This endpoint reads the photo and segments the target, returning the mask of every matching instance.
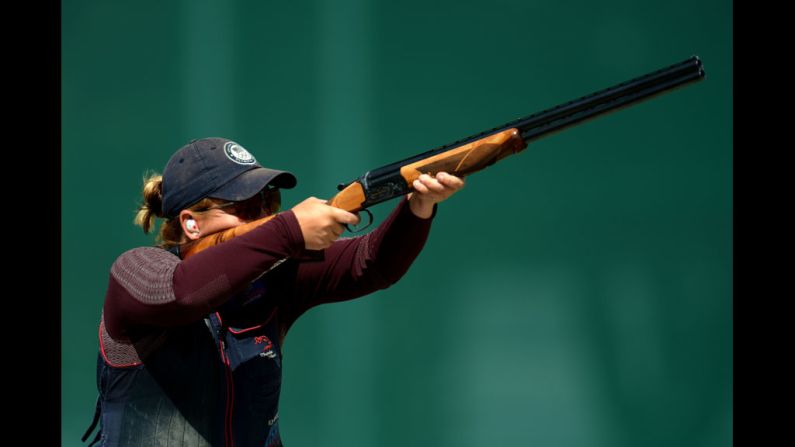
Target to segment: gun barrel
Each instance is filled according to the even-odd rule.
[[[512,127],[519,128],[525,141],[536,139],[564,128],[627,106],[635,104],[652,97],[696,81],[702,80],[705,76],[701,61],[696,55],[685,61],[583,97],[541,112],[517,120]]]
[[[519,118],[502,125],[367,172],[355,181],[362,184],[367,201],[364,206],[370,206],[408,192],[410,188],[399,174],[401,167],[433,156],[468,143],[514,128],[519,129],[522,139],[526,142],[534,140],[579,123],[634,104],[704,78],[705,74],[701,61],[698,56],[693,56],[683,61],[616,85],[525,117]],[[350,183],[338,185],[339,190],[344,189]]]
[[[518,128],[524,137],[526,133],[530,139],[536,139],[543,135],[539,130],[551,126],[552,124],[570,117],[582,117],[577,122],[606,113],[614,109],[636,103],[656,95],[704,78],[703,64],[698,56],[693,56],[683,61],[616,85],[525,117],[518,118],[505,124],[430,150],[424,153],[393,164],[404,164],[409,160],[414,161],[499,132],[509,128]],[[556,128],[549,131],[560,130]]]

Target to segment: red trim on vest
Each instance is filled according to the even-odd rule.
[[[261,328],[269,323],[275,315],[278,308],[274,306],[274,308],[266,320],[262,323],[258,325],[251,327],[237,330],[230,327],[228,329],[230,333],[237,335],[252,331]],[[223,324],[221,319],[220,314],[216,313],[218,315],[219,321]]]
[[[234,385],[231,368],[231,363],[225,352],[226,346],[223,339],[223,331],[218,334],[219,340],[218,346],[222,362],[224,364],[227,382],[227,386],[226,390],[227,394],[225,416],[225,445],[228,447],[233,447],[233,430],[234,390]],[[219,313],[215,312],[219,322],[222,328],[223,324]]]

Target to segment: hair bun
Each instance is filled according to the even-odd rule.
[[[149,230],[154,226],[155,217],[163,218],[162,201],[162,176],[158,174],[154,174],[144,179],[143,196],[143,202],[139,209],[134,222],[143,228],[144,233],[148,234]]]

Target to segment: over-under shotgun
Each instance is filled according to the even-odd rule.
[[[424,173],[432,175],[442,171],[458,176],[465,176],[483,169],[508,156],[524,150],[529,142],[612,111],[634,104],[671,90],[703,79],[705,75],[701,60],[695,55],[684,61],[531,115],[517,119],[503,125],[367,172],[355,180],[338,186],[340,192],[327,202],[333,206],[355,213],[382,202],[405,195],[413,190],[412,182]],[[184,259],[204,249],[249,231],[272,218],[272,216],[257,220],[180,246],[180,256]]]

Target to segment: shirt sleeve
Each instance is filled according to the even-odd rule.
[[[424,246],[428,237],[432,221],[436,213],[436,205],[431,218],[424,219],[412,214],[408,201],[405,197],[387,218],[373,231],[363,236],[339,239],[326,249],[324,259],[320,262],[301,262],[296,271],[293,290],[287,308],[282,311],[284,333],[303,312],[319,304],[349,300],[389,287],[403,277]]]
[[[112,265],[103,311],[108,332],[113,338],[127,338],[131,328],[142,326],[164,327],[185,324],[196,320],[213,311],[277,263],[285,258],[302,259],[310,256],[304,248],[304,241],[297,221],[292,211],[286,211],[252,231],[207,249],[183,261],[168,251],[153,247],[140,247],[124,253]]]

